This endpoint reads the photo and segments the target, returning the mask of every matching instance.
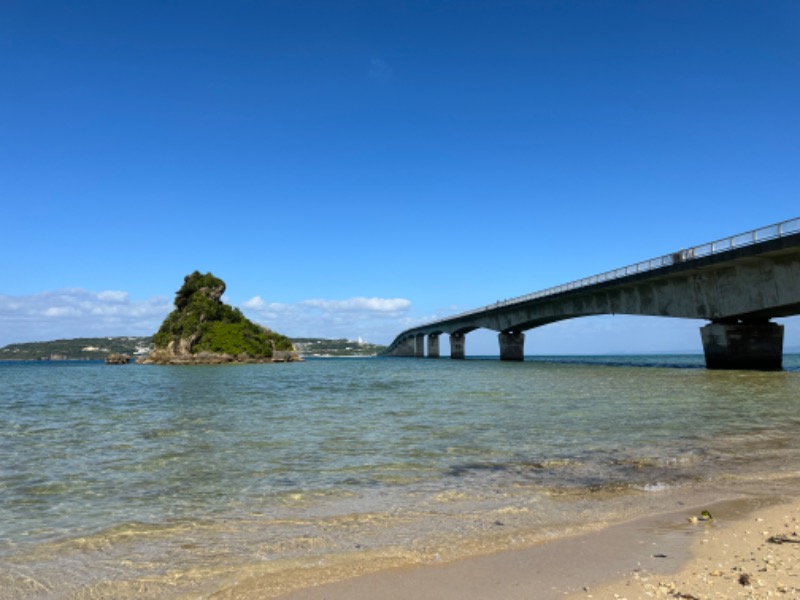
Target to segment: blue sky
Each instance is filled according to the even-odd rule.
[[[793,1],[400,1],[80,1],[4,0],[0,5],[0,187],[3,251],[0,293],[0,344],[76,336],[149,334],[157,329],[186,273],[209,270],[227,283],[226,300],[255,320],[290,336],[348,337],[385,344],[406,327],[797,216],[800,184],[800,4]],[[528,353],[555,353],[700,350],[698,322],[617,316],[568,321],[528,333]],[[467,339],[467,353],[497,353],[495,333],[477,332]],[[787,345],[800,345],[798,319],[787,319]]]

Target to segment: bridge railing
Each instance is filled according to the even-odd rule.
[[[432,322],[429,326],[481,313],[491,309],[501,308],[550,296],[648,271],[653,270],[731,250],[764,242],[800,232],[800,217],[778,223],[689,248],[588,277],[528,294],[508,299]]]

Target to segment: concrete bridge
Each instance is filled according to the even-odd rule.
[[[800,217],[790,220],[677,252],[531,294],[502,301],[407,330],[398,335],[383,354],[397,356],[424,357],[427,338],[427,357],[439,357],[439,336],[448,333],[452,358],[465,358],[465,334],[480,328],[498,331],[501,360],[523,360],[525,331],[562,320],[592,315],[613,314],[645,315],[708,320],[701,333],[707,367],[725,369],[782,369],[783,327],[770,319],[800,314]]]

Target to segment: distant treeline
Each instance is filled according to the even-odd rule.
[[[0,349],[0,360],[104,360],[108,354],[127,354],[134,358],[148,354],[154,345],[152,336],[145,337],[120,337],[80,338],[11,344]],[[304,356],[370,356],[378,354],[385,346],[343,339],[297,338],[292,340],[300,354]]]
[[[147,354],[152,347],[152,337],[114,337],[65,339],[41,342],[34,342],[11,344],[0,349],[0,360],[103,360],[110,353],[127,354],[133,357]]]
[[[365,342],[342,339],[294,338],[292,340],[301,356],[374,356],[384,350],[387,346],[378,345]]]

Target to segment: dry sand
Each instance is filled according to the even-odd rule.
[[[749,499],[723,502],[640,519],[591,533],[531,547],[458,561],[450,564],[412,567],[382,571],[339,582],[301,590],[283,597],[287,600],[497,600],[598,599],[681,598],[685,600],[720,598],[800,598],[800,500],[773,502]],[[692,522],[704,508],[712,512],[713,520]]]
[[[724,511],[711,522],[699,524],[702,528],[702,537],[692,545],[692,557],[675,573],[666,575],[658,571],[633,571],[621,579],[574,596],[575,600],[582,598],[604,599],[675,598],[690,600],[749,598],[756,599],[775,598],[800,599],[800,501],[796,500],[773,507],[758,509],[742,518],[729,521]]]

